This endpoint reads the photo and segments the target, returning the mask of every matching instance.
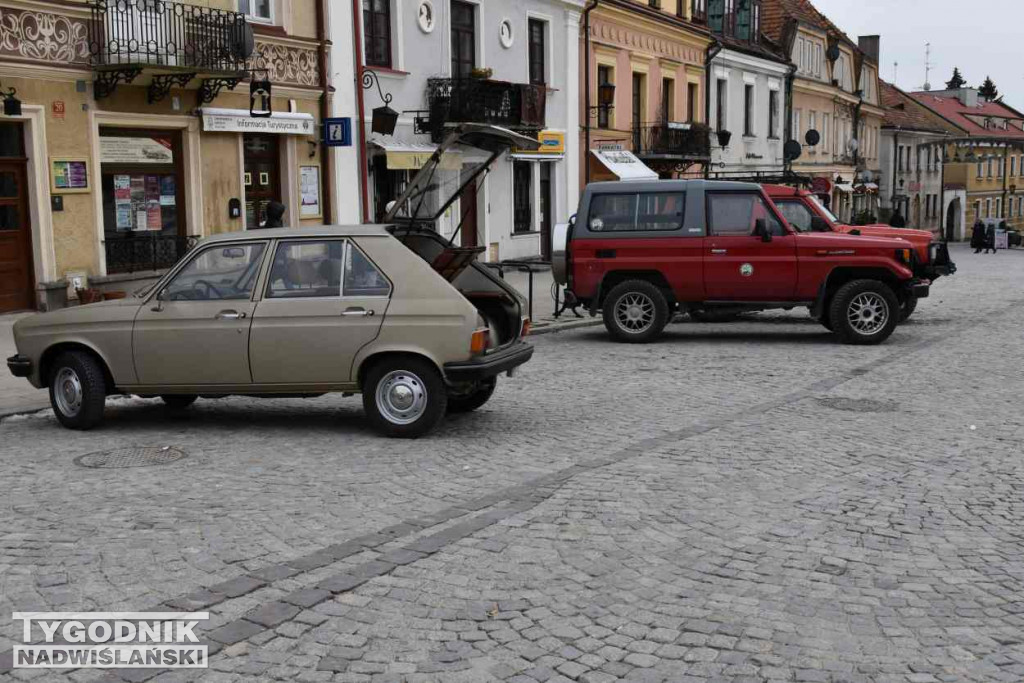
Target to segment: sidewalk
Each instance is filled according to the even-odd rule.
[[[554,318],[553,279],[549,267],[538,264],[533,271],[533,310],[530,314],[532,335],[536,335],[602,324],[599,317],[593,318],[584,310],[580,309],[581,318],[577,318],[571,311],[566,311],[558,318]],[[525,297],[529,300],[529,274],[513,268],[506,268],[504,274],[505,281],[513,286]],[[491,271],[498,275],[497,269],[491,267]]]
[[[49,401],[47,391],[34,389],[25,379],[14,377],[6,367],[6,359],[16,353],[12,330],[14,323],[19,319],[32,313],[14,313],[16,314],[0,315],[0,359],[3,363],[0,367],[0,417],[44,409],[49,407]]]

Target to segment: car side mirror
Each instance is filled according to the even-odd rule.
[[[568,224],[572,227],[576,226],[576,214],[573,214],[569,219]]]
[[[755,221],[754,234],[760,237],[763,242],[772,242],[772,235],[768,228],[766,219],[756,219]]]
[[[830,230],[828,223],[821,216],[812,216],[811,218],[810,227],[812,232],[829,232]]]
[[[166,296],[167,292],[166,288],[164,288],[159,290],[154,298],[156,305],[151,308],[152,311],[157,312],[162,312],[164,307],[164,303],[166,300]]]

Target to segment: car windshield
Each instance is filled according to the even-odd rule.
[[[405,221],[412,220],[429,221],[436,220],[458,196],[466,184],[482,171],[492,158],[492,152],[465,144],[454,144],[431,157],[415,176],[406,190],[405,197],[401,204],[392,209],[393,219]]]
[[[819,208],[821,212],[832,225],[840,224],[841,222],[824,204],[816,195],[811,194],[809,197],[812,202]]]

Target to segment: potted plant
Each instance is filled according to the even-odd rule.
[[[493,69],[488,67],[478,68],[471,69],[470,76],[475,79],[485,80],[490,79],[493,75]]]
[[[76,288],[77,297],[80,304],[87,304],[96,303],[103,300],[103,294],[100,290],[91,288]]]

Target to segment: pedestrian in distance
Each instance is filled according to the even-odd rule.
[[[985,231],[985,251],[986,255],[991,250],[993,254],[997,253],[996,244],[996,227],[994,223],[988,225]]]
[[[985,245],[985,225],[979,218],[973,226],[970,244],[976,254],[981,252]]]
[[[283,218],[286,208],[282,203],[276,201],[272,201],[267,204],[266,211],[266,220],[261,227],[266,228],[277,228],[284,227]]]
[[[898,208],[894,212],[890,218],[889,223],[890,227],[902,228],[906,227],[906,220],[901,213]]]

